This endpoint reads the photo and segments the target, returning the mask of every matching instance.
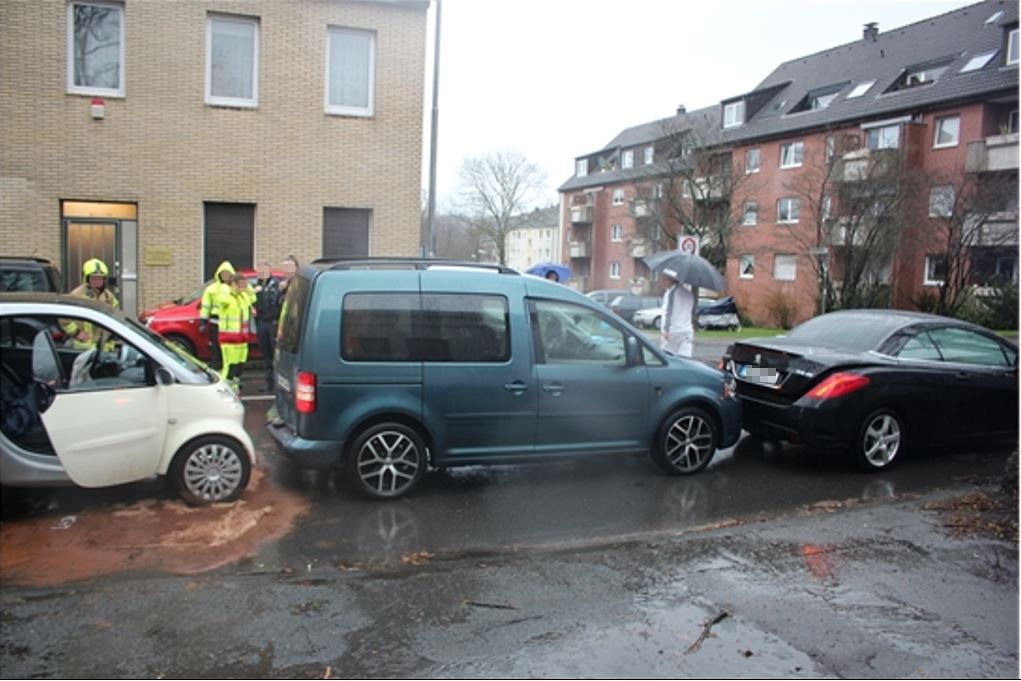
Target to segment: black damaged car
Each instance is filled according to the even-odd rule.
[[[745,430],[764,440],[800,442],[814,449],[850,451],[864,470],[883,470],[895,462],[906,448],[951,444],[973,444],[979,440],[1018,439],[1018,347],[982,327],[951,318],[896,310],[854,310],[826,314],[803,323],[784,336],[738,342],[729,347],[721,360],[721,368],[736,376]]]

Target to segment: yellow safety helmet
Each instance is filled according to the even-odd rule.
[[[89,276],[98,275],[105,277],[107,277],[109,273],[107,265],[101,260],[97,258],[94,258],[86,261],[83,265],[82,275],[83,279],[83,283],[87,283]]]

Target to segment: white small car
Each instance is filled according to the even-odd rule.
[[[0,426],[0,483],[11,486],[39,487],[72,484],[91,488],[118,485],[164,475],[171,477],[181,497],[195,505],[236,500],[246,487],[256,460],[252,440],[243,427],[244,408],[235,392],[218,375],[174,345],[117,310],[89,300],[59,294],[0,294],[0,377],[3,387]],[[85,327],[99,342],[91,350],[73,337]]]
[[[632,319],[635,326],[642,328],[660,328],[662,319],[664,315],[664,308],[661,306],[641,309],[635,312]]]

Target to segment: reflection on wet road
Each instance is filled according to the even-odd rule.
[[[405,564],[440,557],[541,547],[554,550],[633,538],[652,533],[683,533],[802,511],[818,511],[939,489],[956,481],[1000,475],[1007,453],[1004,449],[970,453],[925,453],[902,461],[892,471],[863,475],[842,460],[822,460],[807,451],[790,448],[768,457],[747,437],[732,449],[719,453],[707,470],[690,477],[664,476],[646,455],[604,457],[533,466],[477,467],[431,472],[413,496],[393,502],[368,501],[355,494],[337,473],[299,470],[273,452],[262,425],[269,401],[251,400],[246,421],[260,455],[263,479],[244,495],[244,504],[192,511],[173,501],[157,482],[108,490],[30,491],[25,503],[5,503],[2,528],[6,555],[0,566],[3,578],[52,584],[43,578],[72,580],[129,569],[151,569],[190,573],[233,563],[238,571],[310,571],[315,565],[355,568]],[[825,554],[806,546],[805,560],[813,572],[825,570]],[[53,557],[73,548],[77,569],[64,569]]]

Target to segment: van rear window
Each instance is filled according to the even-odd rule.
[[[492,295],[433,293],[368,293],[345,295],[341,325],[341,354],[346,361],[387,362],[505,362],[510,356],[508,304],[505,297]]]
[[[277,342],[278,346],[281,351],[293,354],[298,352],[301,338],[305,313],[307,306],[311,284],[309,280],[299,276],[294,276],[289,285],[281,311]]]

